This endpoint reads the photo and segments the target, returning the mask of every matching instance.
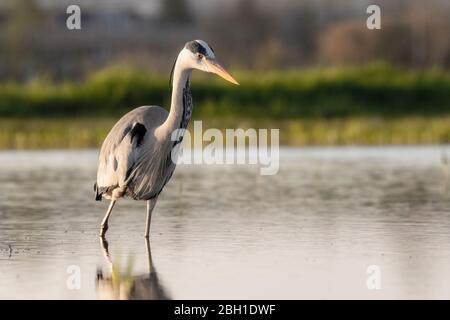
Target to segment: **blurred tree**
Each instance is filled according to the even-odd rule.
[[[27,58],[33,55],[38,48],[37,35],[46,20],[45,15],[40,9],[35,0],[9,0],[7,4],[7,14],[6,25],[3,32],[4,41],[8,44],[3,49],[7,63],[5,64],[9,72],[16,77],[20,77],[21,75],[32,74],[34,70],[33,60]]]
[[[317,39],[320,32],[319,19],[321,8],[320,6],[316,6],[308,2],[302,2],[293,6],[287,10],[283,11],[276,16],[276,36],[283,45],[285,56],[283,57],[284,65],[303,65],[315,62],[317,50]]]
[[[186,0],[160,0],[160,16],[161,20],[165,23],[178,24],[187,24],[192,22],[193,18],[190,9]]]
[[[414,3],[409,9],[403,19],[408,22],[409,30],[411,37],[411,64],[415,66],[420,66],[432,64],[442,64],[448,66],[450,65],[450,60],[448,59],[450,55],[450,39],[449,34],[450,26],[450,22],[448,17],[430,7],[425,3]]]
[[[144,14],[136,5],[136,1],[120,2],[120,6],[115,6],[108,1],[95,1],[95,5],[83,8],[83,23],[85,27],[81,33],[68,32],[65,26],[65,1],[19,0],[0,0],[0,78],[30,79],[43,72],[55,79],[77,79],[107,65],[122,62],[133,65],[146,65],[151,71],[165,71],[180,44],[191,38],[201,38],[211,43],[225,64],[243,68],[266,69],[286,68],[325,62],[332,64],[358,64],[377,59],[414,67],[437,65],[450,67],[450,4],[448,0],[430,0],[422,3],[418,0],[378,0],[382,8],[382,28],[381,32],[367,30],[365,26],[367,0],[356,1],[340,0],[285,0],[281,1],[243,0],[224,1],[176,0],[161,0],[157,17]],[[189,6],[195,2],[195,11]]]
[[[450,29],[450,21],[437,11],[432,13],[422,10],[418,10],[401,17],[391,16],[383,17],[382,30],[368,30],[365,25],[359,21],[347,21],[331,26],[323,32],[320,38],[320,44],[319,55],[322,61],[331,64],[361,64],[376,60],[384,60],[394,64],[406,66],[426,66],[435,65],[450,66],[450,39],[447,34]]]
[[[224,7],[210,15],[202,27],[210,33],[209,39],[213,39],[218,51],[223,52],[227,52],[230,58],[236,64],[250,68],[268,65],[266,60],[270,55],[270,59],[274,62],[280,60],[275,56],[280,52],[278,43],[270,39],[274,21],[267,13],[262,11],[255,0],[241,0],[228,7]],[[235,48],[239,48],[239,50],[229,50],[230,47]]]

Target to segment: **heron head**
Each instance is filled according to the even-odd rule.
[[[205,42],[201,40],[196,40],[185,43],[185,46],[179,55],[182,55],[188,67],[202,71],[207,72],[214,73],[218,75],[228,81],[234,84],[239,85],[239,84],[218,62],[215,56],[213,49]]]

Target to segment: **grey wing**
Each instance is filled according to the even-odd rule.
[[[161,124],[166,116],[167,111],[159,107],[141,107],[132,111],[119,120],[118,122],[109,133],[102,146],[99,157],[99,164],[97,174],[97,181],[95,185],[96,200],[100,200],[104,194],[107,198],[112,197],[113,191],[120,197],[125,193],[132,173],[136,166],[136,164],[141,162],[142,155],[145,151],[142,145],[146,144],[146,150],[148,150],[148,144],[152,143],[153,128]],[[151,159],[146,160],[151,162]]]
[[[135,162],[138,157],[139,147],[147,130],[142,123],[136,122],[124,128],[119,128],[124,130],[111,131],[111,133],[105,141],[101,150],[99,160],[99,165],[97,175],[97,190],[96,199],[100,200],[102,194],[109,194],[116,189],[120,189],[124,192],[126,188],[126,183]]]

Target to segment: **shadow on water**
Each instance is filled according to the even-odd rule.
[[[123,274],[120,266],[114,263],[109,252],[109,245],[106,239],[100,238],[101,249],[109,267],[110,271],[105,274],[100,267],[97,272],[97,279],[96,284],[98,299],[145,300],[167,300],[171,299],[166,289],[162,284],[159,279],[157,271],[153,263],[149,239],[145,239],[145,243],[148,261],[148,273],[143,274],[133,275],[130,264],[126,267],[127,271]]]

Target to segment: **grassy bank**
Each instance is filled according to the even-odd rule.
[[[225,116],[280,119],[303,118],[328,118],[362,116],[402,117],[415,115],[420,116],[433,116],[450,114],[450,72],[434,69],[412,71],[393,68],[383,64],[375,64],[358,68],[295,70],[287,72],[271,72],[260,74],[235,72],[242,86],[234,86],[214,76],[196,73],[193,80],[194,117],[221,117]],[[142,105],[155,104],[165,106],[169,105],[170,91],[168,78],[126,68],[114,67],[94,74],[80,84],[70,83],[53,83],[40,79],[25,85],[21,84],[7,83],[0,84],[0,117],[66,117],[85,116],[116,117],[133,108]]]
[[[222,129],[229,128],[280,128],[280,142],[285,145],[323,145],[374,144],[427,144],[450,143],[450,115],[443,117],[412,117],[388,119],[377,117],[355,117],[336,119],[294,119],[272,120],[256,119],[237,120],[230,118],[204,120],[203,128],[213,127]],[[95,119],[80,118],[74,119],[51,119],[0,119],[0,149],[90,148],[98,148],[109,130],[117,119],[113,118]]]
[[[235,72],[236,77],[241,82],[241,86],[234,86],[210,75],[195,74],[193,79],[194,119],[204,119],[204,127],[231,128],[280,128],[281,143],[290,145],[335,144],[393,144],[450,143],[450,72],[438,69],[416,70],[402,70],[382,64],[373,64],[358,68],[295,70],[287,72],[272,72],[261,74]],[[154,75],[127,68],[113,67],[94,74],[81,83],[56,83],[40,79],[25,84],[11,83],[0,83],[0,149],[37,148],[73,148],[98,147],[115,121],[126,112],[137,106],[152,104],[169,106],[170,89],[168,78]]]

